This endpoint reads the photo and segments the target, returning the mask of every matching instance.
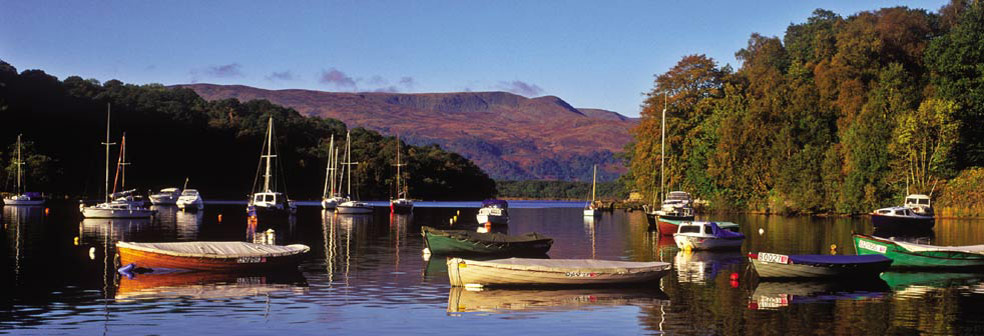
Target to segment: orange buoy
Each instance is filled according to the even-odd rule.
[[[222,214],[219,214],[217,219],[219,223],[220,222],[221,224],[222,220]]]
[[[46,215],[48,215],[50,210],[50,208],[45,208],[44,213]]]

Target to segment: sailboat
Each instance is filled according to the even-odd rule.
[[[585,206],[584,212],[584,216],[590,216],[592,217],[600,215],[600,210],[596,206],[595,202],[596,194],[596,185],[597,169],[597,165],[593,165],[593,176],[592,191],[592,195],[590,203]]]
[[[107,127],[106,140],[103,144],[106,148],[105,190],[105,195],[104,202],[91,206],[80,205],[80,209],[81,213],[84,218],[149,218],[157,212],[128,202],[116,201],[111,201],[109,187],[109,162],[110,147],[116,143],[110,143],[110,106],[107,104]],[[119,172],[121,165],[117,165],[117,172]]]
[[[336,206],[336,212],[340,214],[367,214],[373,212],[372,207],[365,202],[353,200],[347,200],[347,201],[340,203]],[[347,166],[346,172],[347,176],[347,189],[346,194],[351,196],[351,178],[352,166],[358,164],[358,162],[352,162],[351,157],[351,141],[350,132],[347,132],[346,139],[346,143],[345,160],[342,164]]]
[[[326,176],[322,202],[321,202],[323,209],[330,210],[335,210],[338,204],[348,200],[337,194],[337,189],[338,185],[335,177],[338,170],[338,148],[334,146],[334,134],[331,139],[329,148],[328,163],[326,170]]]
[[[273,152],[273,119],[271,115],[268,120],[267,136],[263,146],[266,150],[266,154],[261,156],[261,162],[265,161],[264,182],[262,190],[255,192],[250,196],[247,208],[247,212],[251,215],[259,216],[268,215],[283,215],[294,214],[296,211],[296,206],[293,201],[289,200],[286,194],[276,191],[270,182],[271,174],[271,159],[277,156]],[[258,168],[257,175],[260,172]]]
[[[665,118],[667,110],[667,105],[666,96],[664,96],[664,104],[662,112],[661,131],[660,180],[661,182],[658,196],[664,196],[659,208],[656,208],[656,203],[657,195],[654,195],[652,206],[646,210],[647,219],[651,227],[658,225],[658,230],[661,235],[672,235],[677,232],[678,225],[685,221],[692,221],[694,218],[694,211],[690,194],[682,191],[674,191],[665,196],[664,191],[665,179],[664,175],[665,161]]]
[[[12,206],[36,206],[41,205],[46,201],[41,197],[40,193],[34,192],[24,192],[22,180],[23,180],[21,166],[25,164],[22,158],[21,147],[21,135],[18,135],[17,140],[17,159],[13,162],[17,167],[17,175],[16,194],[9,196],[4,199],[4,204]]]
[[[400,141],[398,135],[396,140],[397,146],[397,155],[396,164],[393,165],[397,167],[396,184],[397,198],[390,201],[391,213],[412,213],[414,204],[412,200],[407,198],[407,188],[405,185],[401,185],[401,173],[400,166],[407,166],[401,162],[400,157],[401,152],[400,149]]]
[[[122,137],[121,144],[120,158],[117,167],[117,174],[114,178],[114,183],[113,192],[109,197],[115,202],[123,202],[138,206],[143,206],[147,205],[143,197],[144,196],[136,195],[137,190],[135,189],[126,190],[125,186],[126,168],[130,163],[126,161],[126,133],[124,132]],[[116,193],[116,181],[120,180],[120,188],[122,191]]]

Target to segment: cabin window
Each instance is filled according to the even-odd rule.
[[[881,210],[877,212],[880,214],[886,215],[891,214],[892,211],[890,210]]]
[[[712,227],[708,225],[704,225],[704,232],[709,234],[709,233],[713,232],[713,231]]]
[[[918,199],[918,204],[928,205],[929,203],[929,199],[920,199],[919,201]]]
[[[901,216],[907,214],[905,213],[906,211],[904,210],[896,210],[895,213],[896,215],[900,215]]]
[[[687,225],[683,226],[680,226],[679,231],[679,233],[700,233],[700,230],[701,226],[693,225]]]

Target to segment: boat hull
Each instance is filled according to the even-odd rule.
[[[149,198],[152,205],[176,205],[177,197],[170,196],[166,196],[151,195]]]
[[[584,209],[583,211],[583,215],[586,216],[595,217],[593,216],[598,216],[602,213],[601,212],[599,209]]]
[[[335,210],[337,207],[337,202],[333,200],[329,199],[324,199],[321,203],[323,209],[328,210]]]
[[[891,259],[893,268],[938,268],[945,269],[949,268],[984,269],[984,254],[953,251],[931,251],[911,252],[890,240],[866,235],[854,234],[853,239],[858,255],[879,254]]]
[[[922,217],[912,217],[890,216],[875,214],[871,214],[871,218],[873,227],[888,230],[900,231],[905,230],[929,230],[933,228],[935,224],[935,218],[926,216]]]
[[[338,205],[336,208],[336,213],[343,214],[368,214],[373,212],[373,208],[366,206],[367,207],[359,206],[346,206]]]
[[[186,210],[198,210],[203,208],[203,201],[199,200],[192,202],[180,202],[176,203],[176,204],[179,209]]]
[[[704,237],[692,236],[680,234],[674,234],[673,237],[674,241],[678,248],[682,249],[701,250],[717,250],[740,249],[743,243],[744,237],[738,238],[726,238]]]
[[[129,210],[109,209],[90,207],[84,207],[81,212],[84,218],[150,218],[157,212],[149,209],[133,209]]]
[[[508,224],[509,220],[509,217],[505,215],[493,215],[479,214],[475,216],[479,223],[505,224]]]
[[[613,262],[593,260],[572,260],[544,259],[541,263],[559,262],[584,263],[582,267],[537,267],[519,266],[500,263],[504,261],[517,260],[516,258],[485,261],[477,261],[458,258],[451,258],[447,260],[449,279],[452,286],[480,287],[493,286],[595,286],[640,284],[656,281],[670,272],[671,267],[670,263],[656,262],[647,263]],[[616,263],[620,265],[640,264],[640,267],[617,266],[613,267],[598,267],[593,265]]]
[[[8,199],[4,199],[2,202],[3,205],[12,206],[40,206],[44,204],[46,200],[22,200]]]
[[[118,244],[117,248],[122,265],[134,264],[139,267],[152,268],[162,268],[201,271],[205,270],[212,271],[246,272],[251,271],[287,268],[296,268],[303,259],[304,253],[282,256],[258,257],[184,257],[152,252],[130,248]]]
[[[880,263],[862,264],[830,265],[825,266],[804,264],[786,264],[767,262],[749,258],[760,278],[815,278],[836,277],[877,278],[878,274],[887,270],[893,261],[889,260]]]
[[[391,201],[390,206],[392,213],[405,214],[412,213],[414,207],[413,203],[399,202]]]
[[[659,233],[662,235],[667,235],[671,236],[677,232],[680,222],[694,221],[694,216],[657,216],[656,217],[658,228]]]
[[[547,253],[552,246],[553,240],[549,238],[533,239],[525,241],[494,241],[495,234],[479,234],[471,233],[471,235],[479,237],[489,237],[484,240],[470,239],[466,236],[449,235],[434,232],[428,228],[421,229],[427,247],[432,254],[453,255],[468,255],[475,254],[498,255],[542,255]]]

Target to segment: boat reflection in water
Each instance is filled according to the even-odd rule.
[[[972,272],[892,272],[883,272],[880,276],[895,293],[896,297],[904,299],[914,299],[923,298],[947,290],[955,290],[963,292],[984,293],[984,274]]]
[[[607,306],[651,306],[669,304],[669,297],[659,289],[651,288],[587,288],[565,289],[469,289],[461,287],[453,287],[450,291],[448,301],[447,312],[452,315],[471,312],[500,313],[531,310],[544,311],[562,311],[584,309],[590,309]]]
[[[707,281],[712,281],[717,274],[728,270],[740,272],[740,266],[744,259],[743,255],[738,251],[690,251],[678,250],[674,258],[674,263],[678,275],[677,277],[679,282],[705,283]]]
[[[889,292],[889,288],[884,281],[876,279],[871,281],[759,281],[749,301],[748,308],[756,310],[767,310],[783,308],[790,305],[842,300],[880,300]]]
[[[147,241],[156,241],[161,239],[161,237],[168,237],[167,229],[157,224],[161,223],[149,218],[118,218],[114,219],[100,218],[87,218],[81,220],[79,224],[79,244],[107,244],[114,247],[117,241],[132,241],[136,240]]]
[[[275,293],[307,294],[307,281],[300,272],[295,270],[268,273],[190,272],[176,271],[170,272],[137,274],[130,277],[121,277],[115,296],[116,301],[172,299],[210,300],[221,299],[242,298],[256,296],[269,296]]]
[[[187,212],[183,211],[175,211],[174,216],[177,239],[179,241],[189,241],[198,240],[198,234],[203,221],[204,211]]]

